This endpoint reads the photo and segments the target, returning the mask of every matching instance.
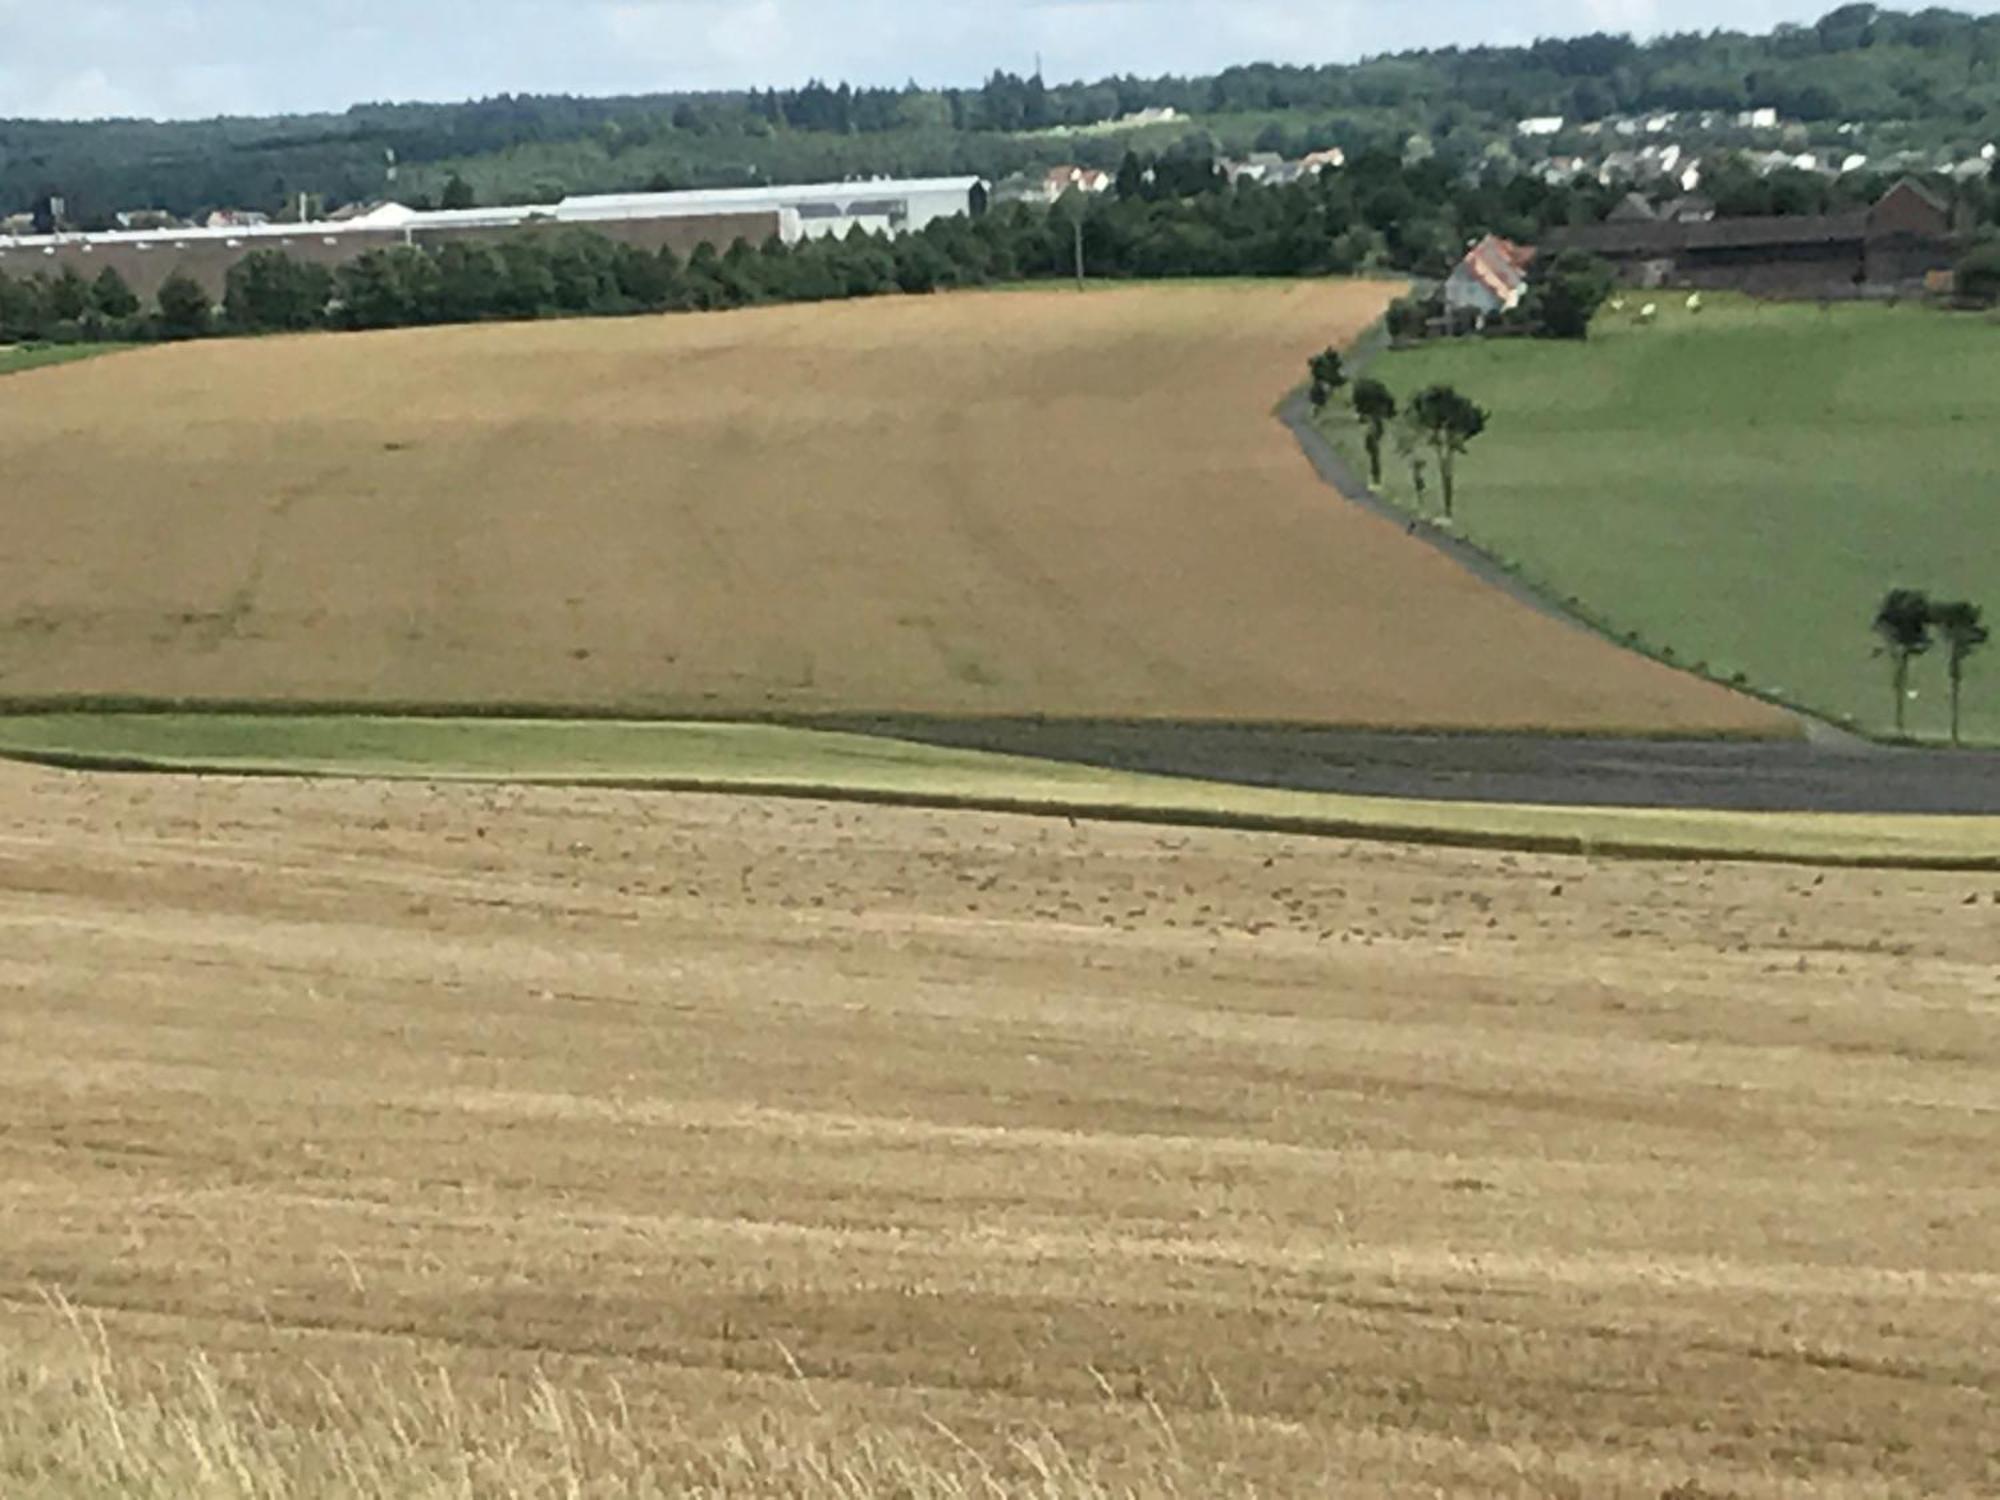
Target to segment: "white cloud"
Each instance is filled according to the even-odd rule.
[[[88,120],[130,116],[148,111],[148,95],[119,86],[104,68],[94,67],[73,72],[42,74],[25,83],[20,81],[25,70],[15,70],[9,77],[14,86],[8,89],[10,112],[30,116]]]

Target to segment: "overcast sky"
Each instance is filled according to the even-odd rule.
[[[1051,80],[1121,73],[1204,72],[1241,60],[1338,61],[1409,46],[1518,41],[1597,30],[1763,29],[1781,20],[1810,20],[1837,0],[1219,0],[0,0],[0,117],[203,116],[344,108],[355,101],[461,99],[504,92],[615,93],[799,83],[812,76],[878,83],[970,83],[1001,65],[1026,74],[1040,53]],[[1994,10],[2000,0],[1962,0],[1961,9]]]

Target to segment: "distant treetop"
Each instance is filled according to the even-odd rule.
[[[337,203],[390,196],[384,170],[390,152],[412,193],[441,194],[454,171],[498,198],[520,197],[515,179],[575,191],[638,187],[661,176],[695,186],[847,175],[977,173],[991,177],[1069,160],[1111,169],[1135,141],[1116,124],[1130,121],[1150,150],[1190,142],[1199,150],[1401,149],[1419,137],[1449,165],[1477,165],[1526,119],[1576,122],[1665,112],[1766,110],[1825,129],[1887,121],[1914,148],[2000,137],[2000,19],[1934,8],[1911,14],[1861,4],[1839,7],[1811,26],[1782,25],[1766,35],[1681,33],[1645,41],[1601,33],[1516,47],[1445,47],[1318,67],[1251,63],[1208,76],[1057,82],[998,70],[976,87],[869,88],[815,79],[800,87],[595,99],[511,94],[464,104],[362,104],[338,114],[246,121],[53,123],[0,121],[0,215],[22,212],[57,193],[80,228],[127,208],[160,208],[184,215],[219,207],[276,208],[303,189]]]

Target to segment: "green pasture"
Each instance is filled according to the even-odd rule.
[[[1296,792],[1143,775],[859,735],[750,724],[112,713],[0,716],[0,756],[76,770],[451,780],[747,793],[1372,839],[1630,857],[1781,860],[1813,863],[2000,870],[2000,818],[1731,813],[1460,804]]]
[[[68,345],[0,345],[0,376],[51,366],[75,362],[99,356],[127,346],[99,343]]]
[[[1458,529],[1543,592],[1645,650],[1879,734],[1894,727],[1890,675],[1869,625],[1885,591],[1901,585],[1978,603],[2000,624],[2000,323],[1920,306],[1773,304],[1716,296],[1697,314],[1678,295],[1629,294],[1624,312],[1603,312],[1589,342],[1466,341],[1386,354],[1371,369],[1402,398],[1438,381],[1455,385],[1491,412],[1491,426],[1459,464]],[[2000,644],[1970,663],[1966,697],[1967,738],[2000,742]],[[1917,665],[1911,733],[1941,738],[1947,727],[1946,679],[1941,652]],[[1361,434],[1345,411],[1327,421],[1343,453],[1361,469]],[[1386,498],[1411,507],[1415,492],[1390,444]],[[1642,327],[1636,309],[1656,301],[1659,322]]]

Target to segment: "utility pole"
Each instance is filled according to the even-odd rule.
[[[1078,290],[1085,290],[1087,285],[1085,255],[1084,220],[1085,206],[1080,192],[1073,218],[1075,258],[1075,272]]]

